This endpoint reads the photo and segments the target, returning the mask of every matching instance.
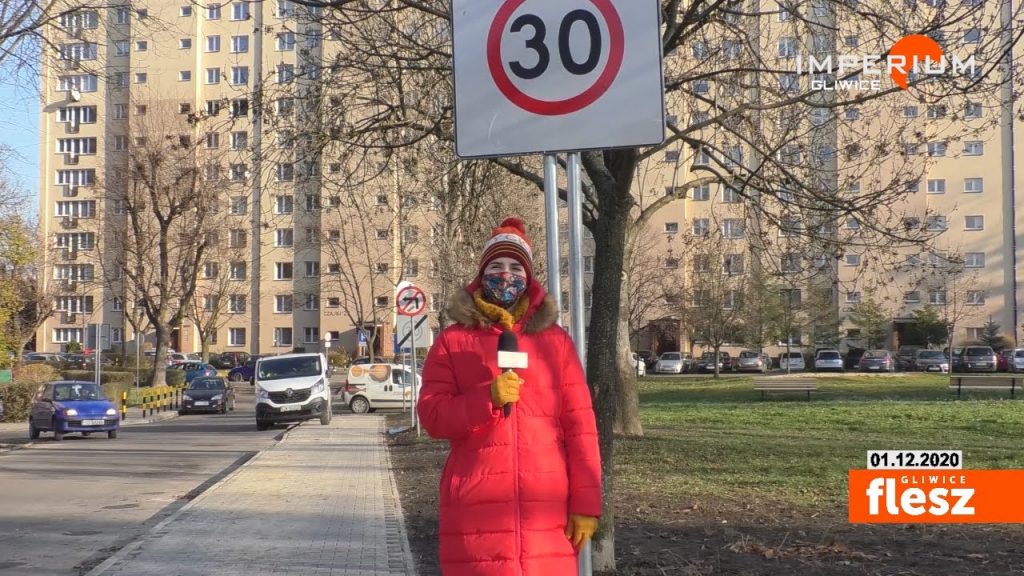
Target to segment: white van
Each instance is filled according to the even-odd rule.
[[[341,392],[343,402],[347,404],[354,413],[363,414],[382,408],[393,408],[412,407],[412,368],[399,364],[359,364],[349,367],[348,375]],[[422,384],[421,376],[416,375],[417,390]]]
[[[276,423],[301,421],[318,418],[323,426],[331,422],[332,407],[329,380],[330,371],[325,356],[319,352],[268,357],[258,359],[253,371],[256,399],[256,422],[258,430],[264,430]]]

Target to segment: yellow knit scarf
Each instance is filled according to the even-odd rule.
[[[529,299],[524,293],[509,311],[497,305],[488,302],[483,298],[481,289],[478,289],[473,295],[473,299],[477,308],[484,316],[507,329],[511,330],[516,322],[522,319],[528,308],[529,304]]]

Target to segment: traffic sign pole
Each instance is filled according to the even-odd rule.
[[[416,329],[414,324],[411,331],[411,341],[412,357],[411,361],[412,369],[412,410],[413,418],[416,427],[417,437],[421,436],[421,430],[420,423],[417,412],[418,403],[417,374],[417,367],[416,344],[415,334]]]
[[[554,300],[558,311],[558,324],[562,325],[561,316],[560,256],[558,213],[557,160],[556,154],[544,154],[544,183],[547,243],[548,279],[548,292]]]

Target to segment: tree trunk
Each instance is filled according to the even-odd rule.
[[[201,354],[202,362],[207,363],[209,362],[210,351],[210,347],[209,338],[205,330],[200,330],[201,344]]]
[[[153,387],[166,385],[166,361],[170,340],[170,330],[162,323],[158,323],[154,328],[156,343],[155,355],[153,359],[153,367],[147,385]]]
[[[620,309],[619,320],[619,344],[616,355],[619,367],[619,377],[616,384],[616,407],[614,432],[621,435],[633,437],[643,436],[643,429],[640,421],[639,410],[639,393],[636,374],[637,368],[630,355],[629,338],[628,306],[622,305]],[[622,302],[625,303],[627,299],[628,283],[622,282]]]
[[[713,362],[714,374],[713,378],[718,379],[720,376],[720,367],[719,363],[720,359],[720,345],[713,345],[713,352],[714,356],[712,360]]]

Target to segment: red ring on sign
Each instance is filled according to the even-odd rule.
[[[611,85],[618,73],[622,64],[624,49],[624,34],[620,18],[610,0],[589,0],[598,10],[604,18],[609,32],[609,58],[604,69],[596,81],[580,94],[566,99],[553,101],[537,99],[526,94],[516,87],[508,76],[501,59],[501,39],[507,23],[514,11],[527,0],[506,0],[497,13],[490,27],[486,46],[488,66],[493,79],[499,90],[510,102],[525,110],[539,115],[554,116],[575,112],[591,104],[603,95]]]

